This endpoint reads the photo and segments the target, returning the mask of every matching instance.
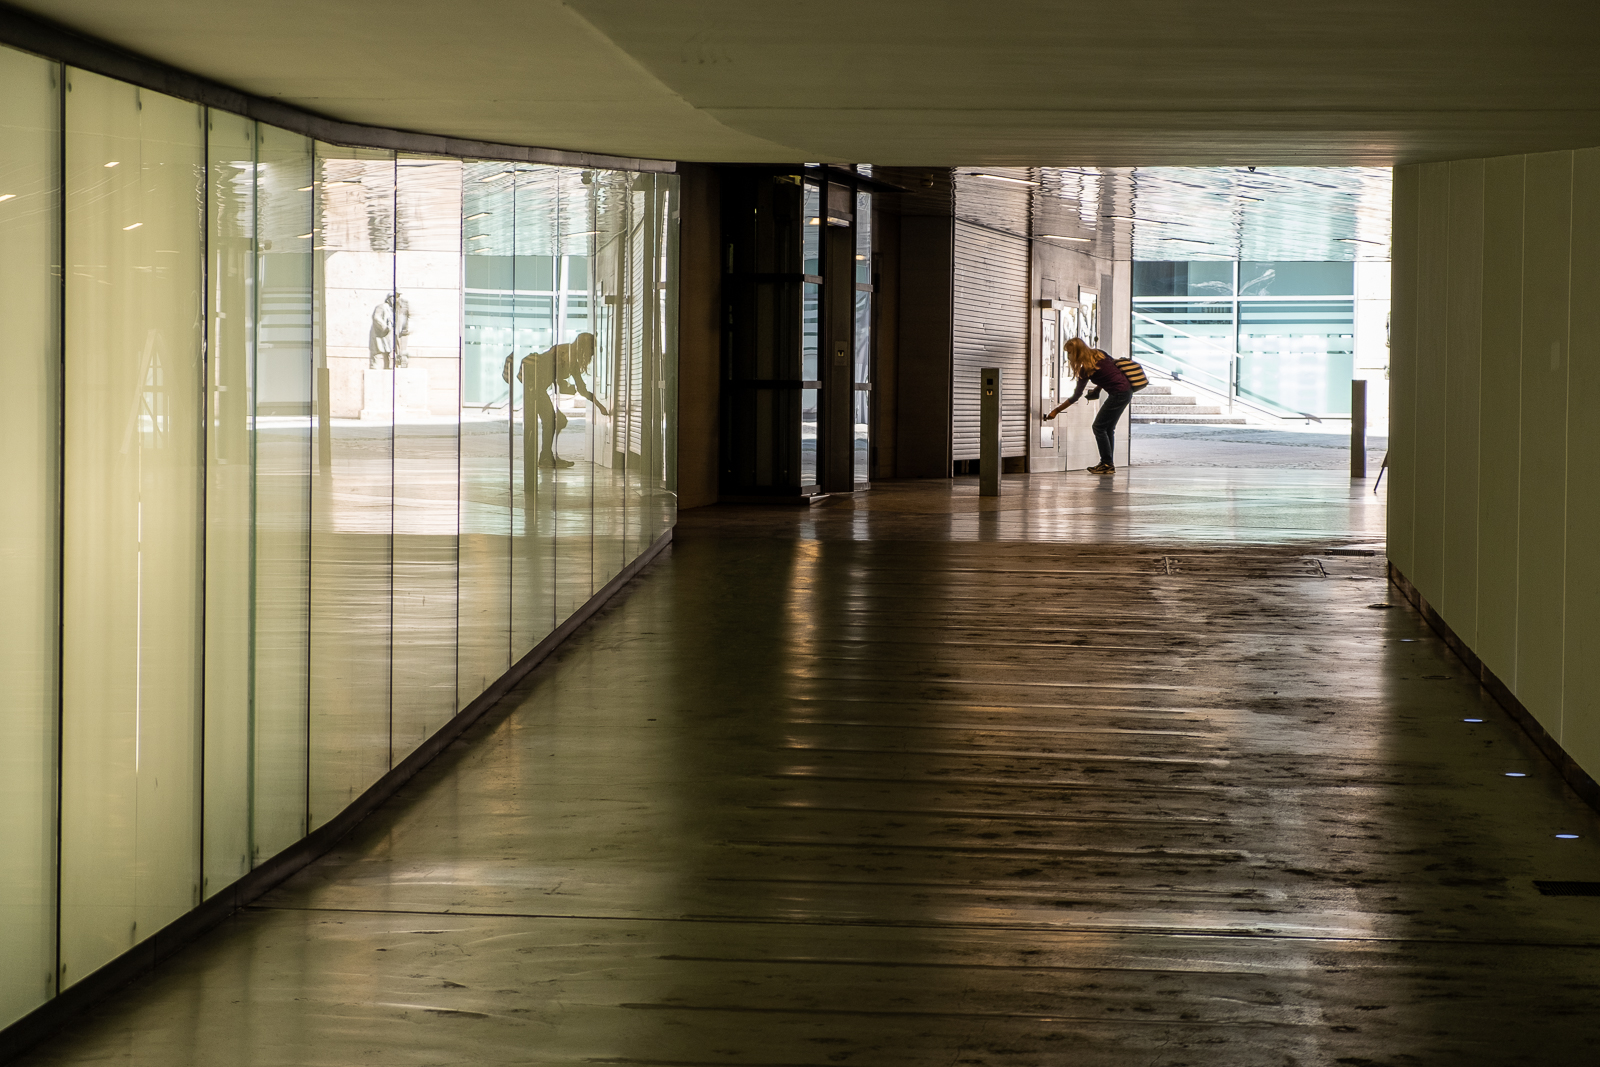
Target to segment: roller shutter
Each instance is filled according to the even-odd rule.
[[[994,365],[1002,369],[1002,456],[1023,456],[1027,454],[1030,278],[1030,249],[1028,240],[956,221],[954,230],[953,460],[979,459],[979,385],[981,368]]]

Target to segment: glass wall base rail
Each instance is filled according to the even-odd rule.
[[[9,1062],[55,1034],[91,1006],[149,972],[188,945],[328,852],[465,732],[496,707],[502,699],[660,555],[673,540],[670,528],[481,694],[325,824],[263,862],[235,882],[0,1031],[0,1062]]]

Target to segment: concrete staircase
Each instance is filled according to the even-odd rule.
[[[1153,384],[1133,396],[1131,407],[1131,423],[1138,424],[1244,425],[1247,421],[1242,417],[1224,415],[1220,406],[1200,405],[1195,396],[1173,393],[1173,385]]]

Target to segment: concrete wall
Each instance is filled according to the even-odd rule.
[[[1592,551],[1600,513],[1600,149],[1408,166],[1395,173],[1389,555],[1394,564],[1589,775],[1600,778],[1600,687],[1588,673],[1600,631],[1600,555]]]

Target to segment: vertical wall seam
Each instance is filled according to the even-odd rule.
[[[57,388],[56,461],[55,480],[56,495],[55,626],[55,817],[54,822],[55,892],[54,923],[55,945],[48,991],[53,997],[61,992],[62,966],[62,922],[64,762],[65,588],[66,413],[67,261],[66,200],[67,190],[67,65],[55,65],[57,84],[56,228],[57,232]]]
[[[1568,152],[1569,169],[1568,173],[1566,295],[1566,316],[1562,342],[1565,349],[1564,374],[1562,519],[1561,527],[1562,547],[1562,593],[1559,658],[1559,690],[1556,739],[1565,745],[1566,675],[1566,657],[1568,614],[1568,593],[1570,581],[1570,541],[1568,524],[1570,507],[1571,429],[1571,370],[1573,359],[1571,340],[1571,327],[1573,292],[1573,261],[1575,189],[1577,158],[1576,152]]]
[[[199,439],[198,561],[199,579],[197,595],[198,698],[196,707],[198,765],[196,777],[197,837],[195,896],[192,906],[198,906],[205,899],[206,855],[207,714],[208,666],[207,649],[208,621],[207,617],[209,538],[208,491],[213,416],[211,401],[214,392],[210,385],[212,355],[210,343],[211,323],[210,277],[211,195],[212,176],[210,150],[211,116],[209,108],[197,106],[201,147],[201,173],[199,302],[200,410],[203,421]]]
[[[1520,691],[1520,661],[1521,547],[1523,478],[1521,465],[1523,450],[1523,401],[1522,366],[1526,355],[1523,337],[1526,319],[1525,294],[1526,290],[1527,196],[1527,156],[1520,158],[1521,173],[1519,187],[1519,273],[1517,293],[1518,299],[1518,334],[1519,402],[1517,406],[1516,468],[1516,484],[1514,542],[1511,556],[1513,567],[1513,599],[1511,607],[1512,637],[1510,660],[1512,691]]]

